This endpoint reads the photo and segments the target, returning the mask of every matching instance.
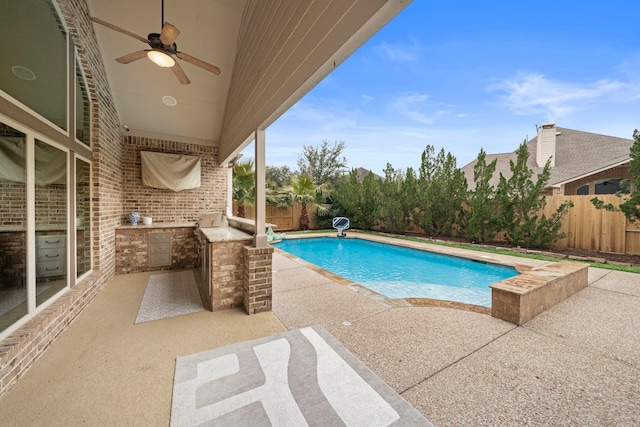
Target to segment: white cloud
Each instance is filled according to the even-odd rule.
[[[433,124],[436,118],[450,113],[450,109],[436,109],[436,111],[429,112],[428,110],[434,106],[426,105],[426,103],[429,99],[429,96],[425,94],[412,94],[398,98],[390,104],[391,109],[413,121],[424,124]],[[446,107],[451,107],[447,105]]]
[[[395,62],[412,62],[416,61],[420,58],[422,51],[420,43],[416,39],[412,39],[407,43],[394,43],[382,42],[376,48],[388,59]]]
[[[501,92],[502,101],[504,106],[516,114],[524,116],[529,115],[541,115],[551,121],[555,121],[570,114],[578,109],[584,107],[585,103],[604,101],[624,90],[625,84],[618,81],[605,79],[585,84],[581,84],[552,80],[541,74],[533,73],[520,73],[516,77],[487,86],[487,92]]]

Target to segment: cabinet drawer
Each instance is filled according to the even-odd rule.
[[[170,243],[171,241],[171,233],[169,232],[152,232],[150,233],[149,234],[149,242],[150,244],[157,243]]]
[[[66,239],[64,235],[51,235],[49,236],[41,236],[37,237],[37,249],[60,248],[64,248]]]
[[[62,260],[56,261],[42,262],[38,262],[37,267],[37,276],[41,277],[61,275],[65,274],[65,262],[63,258]]]
[[[170,266],[171,264],[171,254],[169,253],[160,253],[156,254],[150,254],[149,259],[149,265],[153,267],[154,266]]]
[[[170,254],[171,252],[171,244],[169,243],[158,243],[154,244],[150,244],[149,247],[149,253],[150,255],[159,254]]]
[[[39,249],[37,255],[38,262],[56,261],[61,259],[64,260],[65,256],[65,247],[60,247],[62,248]]]

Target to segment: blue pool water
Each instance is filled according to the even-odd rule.
[[[321,238],[282,240],[276,247],[390,298],[428,298],[454,301],[491,307],[491,291],[489,285],[514,276],[518,274],[514,268],[507,267],[439,254],[358,239]]]

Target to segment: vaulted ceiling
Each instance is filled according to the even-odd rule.
[[[153,136],[163,136],[219,146],[221,162],[231,157],[251,141],[252,132],[258,128],[266,128],[408,4],[410,0],[164,0],[164,19],[181,30],[176,41],[177,49],[220,68],[221,73],[217,75],[184,61],[177,60],[191,83],[181,84],[170,68],[160,68],[145,57],[127,64],[118,63],[115,59],[150,47],[136,38],[93,23],[122,125],[130,128],[132,133]],[[162,28],[162,0],[87,0],[91,15],[146,39],[149,33],[160,33]],[[175,106],[166,105],[162,99],[168,96],[176,100]]]

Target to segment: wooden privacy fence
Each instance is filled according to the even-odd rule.
[[[290,208],[277,208],[271,205],[266,205],[266,222],[278,225],[277,226],[276,231],[280,232],[283,231],[298,230],[300,229],[299,220],[301,212],[301,205],[298,203],[294,203]],[[315,210],[308,208],[307,212],[310,222],[310,228],[316,228],[317,224]],[[248,219],[255,219],[255,207],[251,206],[245,206],[245,217]],[[237,202],[233,201],[233,213],[237,214]]]
[[[559,248],[570,248],[613,253],[640,254],[640,228],[628,222],[622,212],[611,212],[601,209],[596,209],[590,200],[595,195],[575,195],[571,196],[547,196],[547,204],[543,212],[548,218],[565,200],[571,200],[574,205],[563,219],[561,231],[569,233],[568,237],[557,241],[553,246]],[[624,200],[614,195],[598,195],[597,197],[605,202],[617,206]]]
[[[563,219],[561,231],[568,233],[567,237],[556,242],[553,247],[560,248],[573,248],[594,251],[640,255],[640,226],[629,223],[621,212],[612,212],[596,209],[590,201],[593,195],[574,195],[572,196],[547,196],[547,204],[543,212],[548,218],[565,200],[571,200],[574,206]],[[266,221],[277,225],[277,231],[298,230],[301,205],[296,203],[289,208],[277,208],[268,204],[266,208]],[[624,200],[614,195],[599,195],[598,197],[605,202],[618,206]],[[310,228],[317,228],[315,209],[307,209],[310,220]],[[255,207],[245,206],[246,218],[255,219]],[[233,212],[237,213],[237,205],[234,201]]]

